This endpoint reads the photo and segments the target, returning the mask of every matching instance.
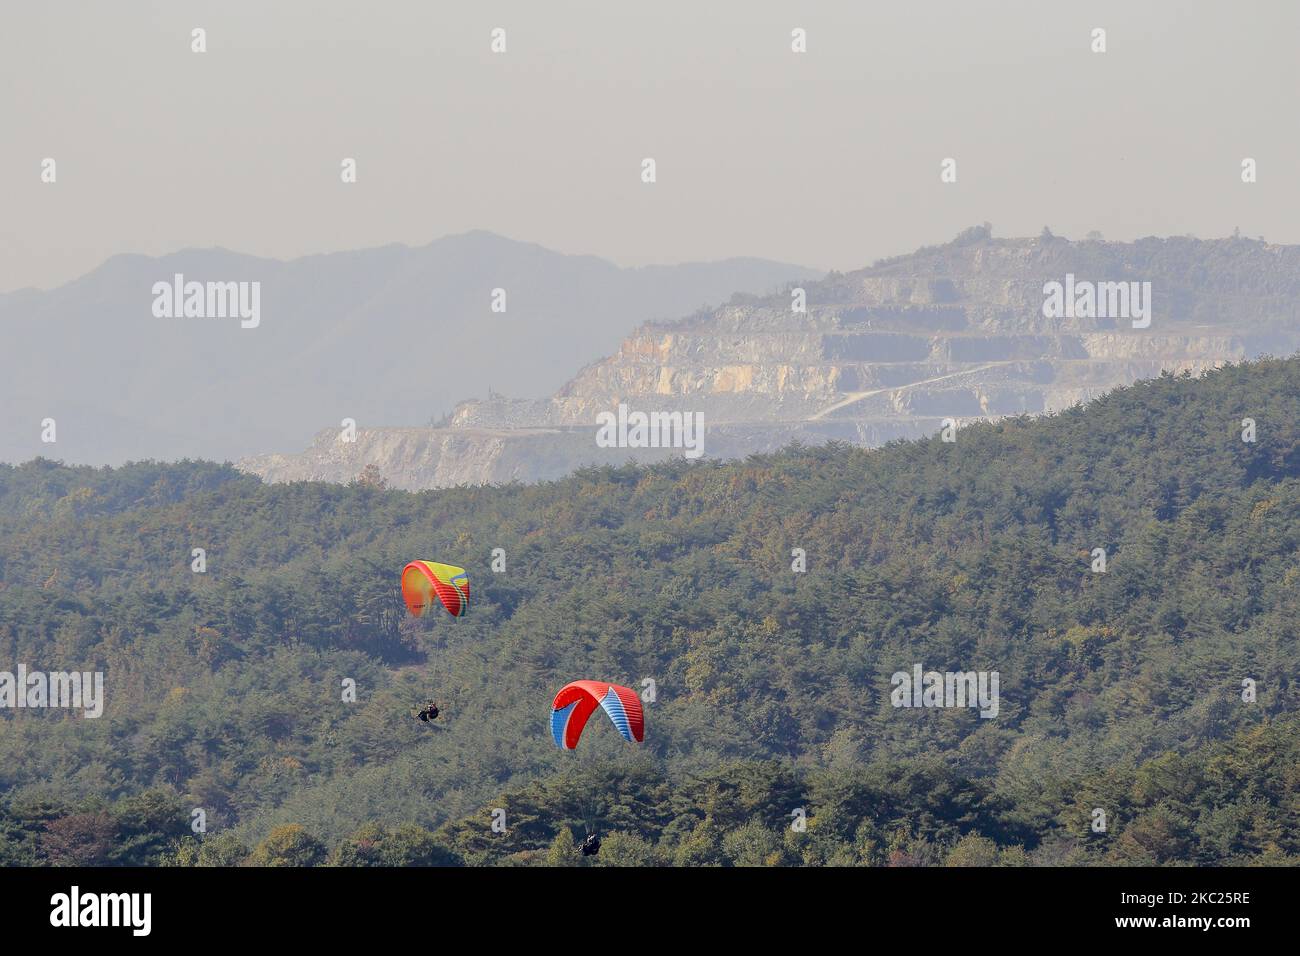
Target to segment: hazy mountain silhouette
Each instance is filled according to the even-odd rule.
[[[39,455],[79,463],[118,463],[129,459],[199,457],[222,460],[304,444],[324,423],[352,417],[361,423],[420,425],[447,412],[458,400],[496,388],[517,396],[544,396],[558,387],[582,364],[613,351],[623,336],[646,319],[676,317],[741,291],[763,292],[817,274],[800,267],[756,259],[623,269],[594,256],[570,256],[481,231],[442,238],[420,248],[396,245],[282,261],[257,258],[221,249],[192,249],[161,257],[118,255],[78,280],[49,291],[26,289],[0,296],[0,327],[4,373],[0,378],[0,460],[21,461]],[[196,282],[261,282],[260,326],[241,329],[239,318],[156,318],[152,285],[178,274]],[[57,421],[57,443],[41,443],[41,421]],[[494,288],[506,290],[505,314],[490,311]]]

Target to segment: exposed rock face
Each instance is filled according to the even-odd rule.
[[[647,323],[625,340],[617,354],[585,368],[548,400],[521,401],[499,398],[461,403],[441,428],[420,430],[373,429],[347,447],[324,434],[305,455],[253,458],[243,466],[270,480],[349,479],[371,462],[397,487],[555,478],[585,463],[662,459],[671,450],[597,446],[597,416],[625,405],[632,410],[701,413],[707,428],[703,451],[711,457],[732,457],[776,449],[790,442],[840,440],[869,445],[932,432],[946,419],[969,420],[1058,410],[1163,371],[1192,373],[1266,353],[1289,354],[1300,348],[1300,248],[1246,240],[1149,239],[1129,244],[1054,239],[995,240],[978,227],[949,244],[806,285],[806,313],[793,311],[791,295],[737,297],[721,308],[672,323]],[[1080,299],[1075,314],[1045,314],[1045,283],[1068,281],[1072,283],[1149,283],[1150,321],[1089,307]]]
[[[33,423],[52,416],[59,424],[58,455],[63,461],[98,465],[150,458],[236,459],[301,446],[317,429],[343,420],[417,427],[447,413],[458,401],[488,386],[508,382],[513,395],[550,396],[580,364],[608,354],[640,323],[723,301],[738,290],[764,294],[817,274],[796,266],[754,259],[624,268],[594,257],[566,255],[480,231],[440,238],[422,247],[390,246],[278,261],[213,249],[190,249],[161,257],[115,256],[93,272],[53,290],[0,294],[0,408],[11,427],[0,427],[0,461],[20,461],[52,452]],[[177,274],[199,283],[256,282],[260,310],[257,328],[241,328],[242,320],[155,315],[153,285],[173,283]]]
[[[271,480],[313,480],[345,483],[359,477],[367,465],[374,463],[390,486],[412,490],[470,484],[541,480],[560,477],[572,470],[587,449],[595,446],[588,430],[539,429],[421,428],[390,427],[358,430],[355,442],[341,442],[337,429],[320,432],[311,447],[299,455],[265,455],[241,463],[240,467]]]

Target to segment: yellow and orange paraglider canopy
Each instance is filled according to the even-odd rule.
[[[435,603],[435,598],[453,616],[462,616],[468,605],[470,589],[467,574],[463,568],[431,561],[417,560],[407,564],[402,573],[401,586],[403,598],[410,613],[418,617],[423,615],[426,609]]]

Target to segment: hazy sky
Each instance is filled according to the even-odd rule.
[[[1279,242],[1300,242],[1299,2],[917,2],[627,0],[210,2],[6,0],[0,26],[0,290],[58,285],[119,252],[160,253],[212,244],[275,258],[432,238],[477,228],[630,265],[752,255],[842,270],[949,238],[966,226],[989,219],[997,235],[1035,235],[1045,224],[1064,236],[1225,235],[1233,230]],[[945,156],[958,160],[958,183],[941,185],[938,167]],[[358,159],[359,183],[340,183],[342,158]],[[640,162],[649,155],[658,163],[658,183],[640,182]],[[208,53],[189,51],[193,27],[207,29]],[[1259,182],[1241,184],[1240,162],[1258,160]],[[42,158],[57,160],[58,183],[40,183]],[[1108,53],[1090,52],[1092,28],[1106,28]],[[493,27],[507,30],[508,53],[489,51]],[[808,30],[808,53],[790,52],[793,28]]]

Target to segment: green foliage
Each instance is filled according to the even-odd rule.
[[[588,469],[559,482],[404,494],[371,483],[264,485],[225,466],[191,462],[86,470],[40,460],[0,470],[0,658],[38,670],[99,670],[105,674],[106,712],[96,721],[62,710],[0,710],[0,864],[397,865],[579,863],[572,841],[596,829],[607,839],[598,861],[642,865],[870,865],[1292,862],[1297,848],[1297,622],[1300,618],[1300,358],[1228,367],[1201,378],[1165,376],[1054,416],[971,426],[952,445],[933,439],[868,451],[837,445],[787,450],[738,462]],[[576,754],[556,751],[543,729],[551,694],[576,676],[658,685],[644,746],[628,747],[597,715]],[[920,662],[926,669],[1000,672],[1000,714],[890,706],[890,675]],[[405,618],[397,587],[401,565],[418,556],[466,565],[475,597],[467,617]],[[445,715],[428,727],[410,716],[424,697],[437,696]],[[210,835],[200,840],[188,831],[191,808],[206,810]],[[1094,547],[1108,549],[1107,573],[1089,570]],[[807,574],[789,570],[793,547],[808,552]],[[1241,442],[1244,417],[1258,421],[1258,442]],[[1093,808],[1107,810],[1107,833],[1089,829]],[[506,549],[508,573],[490,571],[495,547]],[[192,549],[206,549],[207,573],[191,571]],[[491,810],[506,810],[507,832],[491,831]],[[1255,703],[1241,701],[1243,678],[1259,685]],[[789,829],[795,808],[807,811],[806,831]],[[356,681],[357,702],[342,700],[343,679]]]
[[[240,865],[250,857],[250,850],[232,834],[224,833],[202,840],[197,857],[197,865],[215,867],[227,867]]]
[[[578,849],[571,830],[567,827],[559,827],[547,853],[546,864],[553,867],[577,865],[579,858]]]
[[[326,852],[324,845],[309,834],[299,824],[289,824],[275,828],[255,849],[247,861],[249,865],[263,867],[309,867],[323,862]]]
[[[370,823],[365,825],[340,845],[333,854],[332,863],[341,866],[444,866],[459,864],[460,859],[439,843],[431,832],[415,824],[402,824],[390,829],[376,823]]]

